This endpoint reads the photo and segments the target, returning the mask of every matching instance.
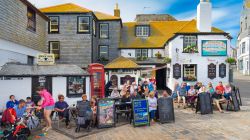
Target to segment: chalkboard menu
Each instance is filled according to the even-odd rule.
[[[146,100],[133,100],[133,115],[134,113],[133,118],[134,116],[133,120],[134,120],[133,122],[134,126],[150,125],[149,115],[148,110],[148,101]]]
[[[134,82],[135,82],[135,77],[131,77],[130,75],[126,75],[125,77],[121,77],[120,80],[120,84],[122,85],[126,83],[128,82],[126,81],[130,81],[130,84]]]
[[[107,99],[103,99],[98,101],[97,112],[98,128],[106,128],[115,126],[115,115],[114,115],[115,113],[114,100]]]
[[[226,64],[223,63],[219,65],[219,77],[222,78],[226,77]]]
[[[216,65],[212,63],[208,65],[208,78],[212,79],[216,78]]]
[[[181,65],[177,63],[174,65],[173,66],[173,78],[177,79],[181,78]]]
[[[159,119],[161,123],[174,122],[175,120],[174,110],[173,103],[173,98],[169,97],[165,98],[167,97],[162,97],[164,98],[159,98],[158,101],[158,107],[159,115]]]

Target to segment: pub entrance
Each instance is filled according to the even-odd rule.
[[[32,91],[31,96],[33,101],[36,103],[40,100],[40,95],[39,97],[38,93],[36,93],[38,87],[41,86],[45,87],[52,95],[52,77],[44,76],[34,76],[36,77],[32,77]]]
[[[156,82],[157,90],[162,90],[166,89],[166,68],[164,68],[156,70]]]

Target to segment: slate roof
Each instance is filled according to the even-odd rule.
[[[114,16],[100,12],[96,11],[94,13],[98,20],[121,20],[121,18],[119,17]]]
[[[151,21],[147,23],[129,22],[123,24],[123,27],[121,33],[121,40],[119,46],[119,48],[123,49],[130,48],[164,48],[165,44],[178,33],[181,34],[200,33],[196,27],[196,20],[192,20],[190,21]],[[135,29],[137,25],[149,25],[150,27],[150,36],[148,37],[136,37],[135,33]],[[228,34],[223,31],[217,28],[213,27],[212,28],[212,32],[208,33],[211,34]]]
[[[40,11],[42,11],[44,13],[85,13],[92,12],[92,11],[88,9],[77,5],[72,3],[64,3],[66,4],[57,5],[44,8],[41,8]]]
[[[106,65],[105,68],[106,69],[134,69],[139,68],[139,65],[135,62],[134,61],[129,59],[130,58],[126,58],[122,56],[119,57],[115,59],[111,62]]]
[[[75,65],[58,64],[49,66],[28,65],[24,64],[14,64],[8,63],[4,65],[3,65],[1,70],[0,71],[0,76],[81,76],[88,75],[90,74],[86,71]]]

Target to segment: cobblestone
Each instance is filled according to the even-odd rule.
[[[241,112],[226,112],[222,114],[217,111],[214,111],[214,114],[208,115],[204,115],[196,114],[189,109],[179,109],[175,108],[176,122],[168,124],[160,124],[156,123],[150,126],[138,127],[135,128],[131,125],[126,125],[91,135],[78,139],[79,140],[86,140],[84,139],[93,140],[153,140],[170,140],[174,139],[183,140],[195,140],[199,139],[206,140],[212,140],[217,139],[224,140],[236,140],[240,139],[244,140],[249,139],[250,123],[249,117],[250,115],[250,106],[243,106]],[[59,139],[62,140],[71,140],[71,138],[65,136],[52,130],[46,137],[46,139],[51,140]]]

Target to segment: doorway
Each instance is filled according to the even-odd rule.
[[[32,99],[35,103],[36,105],[37,103],[40,99],[41,99],[37,92],[36,91],[39,86],[41,86],[45,87],[48,91],[49,92],[52,94],[52,77],[40,76],[34,76],[36,77],[32,77],[32,91],[31,95]]]
[[[166,72],[166,68],[163,68],[156,71],[156,82],[157,90],[162,90],[166,89],[166,75],[167,77]]]

